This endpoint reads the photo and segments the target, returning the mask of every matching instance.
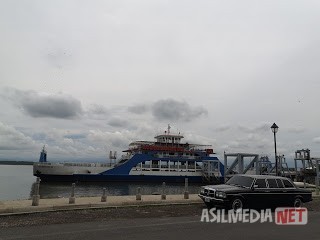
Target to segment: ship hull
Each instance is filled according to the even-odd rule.
[[[80,175],[82,174],[76,175],[53,175],[39,174],[34,176],[40,177],[42,182],[162,182],[183,183],[187,177],[190,183],[201,183],[203,179],[201,176],[163,176],[157,175],[159,176],[152,175],[146,176],[148,175],[99,175],[101,174],[93,175]]]

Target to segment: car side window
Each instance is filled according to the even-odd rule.
[[[282,179],[276,179],[276,183],[277,182],[279,188],[284,188],[284,186],[281,180]]]
[[[257,185],[257,188],[267,188],[267,187],[265,179],[256,179],[255,185]]]
[[[267,179],[269,187],[270,188],[278,188],[278,186],[276,180],[277,179]]]
[[[290,181],[285,179],[283,179],[284,186],[287,188],[293,188],[294,187]]]

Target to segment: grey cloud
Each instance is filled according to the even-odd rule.
[[[215,129],[214,130],[218,132],[224,132],[232,129],[232,127],[228,125],[223,125],[215,127]]]
[[[28,136],[27,136],[13,127],[0,122],[0,150],[11,150],[28,149],[32,148],[35,146],[35,142]]]
[[[164,100],[160,100],[156,102],[152,105],[152,113],[155,118],[162,120],[166,120],[185,121],[187,122],[195,119],[203,115],[207,115],[209,113],[208,112],[205,108],[201,107],[191,107],[187,102],[179,101],[172,99],[166,99]]]
[[[96,104],[93,104],[89,106],[88,111],[90,113],[97,115],[103,115],[107,113],[108,113],[108,111],[104,106]]]
[[[32,135],[32,139],[35,140],[40,140],[41,141],[46,140],[47,137],[45,133],[35,133],[33,134]]]
[[[115,127],[128,127],[128,123],[127,121],[120,118],[113,118],[109,120],[108,123],[110,126]]]
[[[320,143],[320,137],[315,137],[314,139],[313,137],[313,142],[316,143]]]
[[[86,134],[68,134],[63,136],[64,138],[75,139],[81,139],[86,138]]]
[[[306,128],[299,126],[295,127],[291,127],[287,128],[287,131],[293,133],[302,133],[306,131]]]
[[[82,109],[81,102],[73,97],[72,96],[60,93],[56,94],[39,93],[35,91],[22,91],[14,89],[10,89],[9,97],[15,104],[21,108],[29,115],[36,118],[45,117],[57,118],[70,119],[76,118],[82,115]]]
[[[269,123],[260,123],[260,124],[253,126],[243,126],[245,125],[238,126],[238,129],[241,131],[248,133],[262,132],[269,131],[269,130],[272,131],[270,130],[271,124]]]
[[[139,104],[137,105],[136,105],[128,107],[128,111],[136,114],[142,114],[147,112],[148,111],[148,107],[147,105]]]

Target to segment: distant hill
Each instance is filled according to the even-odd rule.
[[[0,161],[0,165],[33,165],[34,162],[28,161]]]

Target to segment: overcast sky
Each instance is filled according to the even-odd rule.
[[[320,111],[317,106],[320,102],[320,46],[320,1],[227,0],[215,1],[158,0],[98,1],[33,0],[21,1],[1,0],[0,8],[0,159],[21,159],[37,161],[42,145],[47,144],[48,159],[58,161],[82,159],[98,160],[106,159],[110,150],[121,152],[133,140],[151,140],[171,123],[172,131],[181,131],[189,143],[211,144],[222,160],[223,152],[246,152],[274,156],[273,136],[270,127],[274,121],[280,127],[277,136],[278,152],[291,160],[296,149],[311,148],[311,157],[320,157]]]

